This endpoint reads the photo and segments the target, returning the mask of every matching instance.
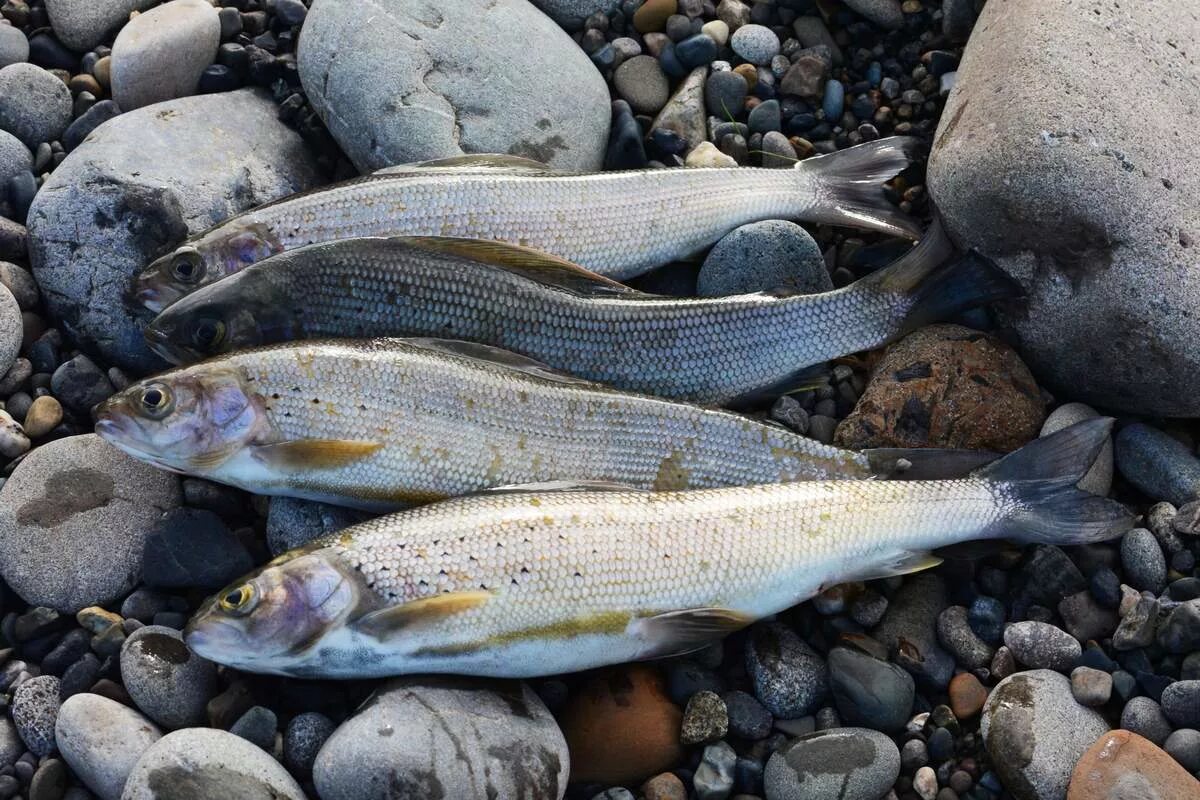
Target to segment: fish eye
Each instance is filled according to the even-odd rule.
[[[197,283],[203,278],[205,271],[205,265],[198,251],[194,248],[186,247],[179,249],[172,258],[171,269],[173,276],[178,280],[185,283]]]
[[[219,347],[224,341],[227,330],[225,323],[219,320],[204,318],[197,321],[193,331],[192,338],[195,345],[204,351],[212,351]]]
[[[166,416],[173,406],[173,399],[169,389],[165,385],[156,383],[148,386],[142,391],[140,398],[141,409],[148,416],[154,419],[160,419]]]
[[[246,583],[223,594],[219,601],[220,608],[225,612],[237,615],[244,615],[250,613],[256,604],[256,596],[252,584]]]

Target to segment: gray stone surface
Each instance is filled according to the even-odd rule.
[[[1064,800],[1073,768],[1083,754],[1109,727],[1100,714],[1079,704],[1074,698],[1068,677],[1049,670],[1036,670],[1014,674],[1001,681],[992,691],[984,707],[981,720],[981,732],[993,765],[1006,789],[1018,800]]]
[[[530,0],[534,5],[561,25],[568,30],[575,30],[582,27],[584,21],[593,14],[600,13],[609,14],[618,7],[620,0]]]
[[[705,86],[708,68],[703,66],[695,69],[687,76],[652,123],[651,129],[663,128],[673,131],[690,144],[694,148],[707,140]]]
[[[1110,437],[1085,476],[1077,485],[1081,489],[1099,495],[1107,495],[1111,488],[1113,473],[1113,443]],[[1048,416],[1041,429],[1040,436],[1047,436],[1081,421],[1099,416],[1097,411],[1083,403],[1074,402],[1065,404],[1057,408]]]
[[[32,149],[41,143],[56,140],[71,121],[72,103],[70,91],[62,80],[40,67],[27,63],[15,63],[0,69],[0,129],[11,133]]]
[[[1031,668],[1064,671],[1068,670],[1082,652],[1081,644],[1070,634],[1051,624],[1039,621],[1027,620],[1011,624],[1003,631],[1004,642],[1019,663]]]
[[[878,798],[884,795],[894,783],[901,770],[900,754],[895,744],[888,736],[870,729],[847,727],[809,733],[785,745],[768,759],[763,776],[766,795],[770,800],[809,800],[813,798]]]
[[[458,0],[454,4],[427,0],[372,0],[367,3],[315,0],[307,17],[298,52],[299,74],[311,102],[345,152],[363,172],[401,163],[481,152],[507,153],[542,161],[559,168],[588,171],[601,168],[610,124],[610,98],[605,81],[580,48],[553,21],[522,0]]]
[[[122,800],[163,800],[168,797],[181,798],[244,798],[248,800],[305,800],[305,793],[279,762],[253,744],[227,731],[204,728],[191,728],[170,733],[151,746],[137,762],[128,778]]]
[[[145,10],[157,4],[159,0],[45,0],[45,7],[57,38],[70,49],[81,52],[87,51],[99,43],[111,31],[125,24],[131,12]]]
[[[448,677],[402,678],[386,684],[353,716],[336,730],[318,754],[313,770],[313,781],[322,800],[353,800],[386,796],[404,800],[430,797],[440,792],[446,798],[491,797],[561,798],[567,784],[569,760],[566,743],[553,717],[535,693],[525,683]]]
[[[939,576],[926,572],[907,580],[891,599],[883,619],[872,633],[873,638],[886,645],[895,656],[895,661],[914,675],[918,682],[928,687],[946,688],[953,674],[954,660],[939,643],[936,631],[937,618],[947,606],[945,585]]]
[[[0,281],[13,295],[22,311],[27,310],[35,310],[40,296],[38,288],[32,275],[27,269],[9,262],[0,261]]]
[[[708,254],[699,272],[697,289],[701,296],[722,296],[765,291],[781,290],[792,293],[808,294],[832,291],[833,285],[819,246],[803,228],[789,221],[769,220],[741,226],[723,237]]]
[[[129,707],[103,696],[86,692],[70,696],[60,708],[55,727],[55,738],[60,753],[75,774],[102,800],[119,800],[129,774],[142,754],[163,735],[157,726]]]
[[[136,17],[121,29],[113,45],[111,67],[112,97],[123,111],[130,111],[144,106],[194,94],[201,74],[214,61],[220,41],[220,24],[217,12],[206,0],[173,0]]]
[[[10,764],[17,760],[25,751],[25,746],[13,722],[6,717],[0,717],[0,764]]]
[[[140,579],[143,543],[148,530],[163,512],[179,505],[181,498],[178,477],[132,459],[91,434],[56,440],[37,448],[19,466],[0,490],[0,570],[10,587],[30,604],[50,607],[71,614],[85,607],[109,603],[129,592]]]
[[[877,25],[889,29],[898,29],[903,25],[904,17],[899,0],[844,0],[846,5]]]
[[[828,669],[822,656],[789,628],[780,623],[768,622],[755,625],[750,631],[745,648],[746,671],[753,685],[756,698],[778,719],[795,719],[810,714],[817,709],[828,693],[829,685]]]
[[[11,713],[14,724],[21,738],[30,752],[39,757],[47,756],[55,750],[55,725],[60,706],[60,680],[50,674],[30,678],[19,685],[12,694]]]
[[[286,497],[270,497],[266,525],[267,543],[273,557],[287,551],[301,546],[320,536],[330,534],[370,518],[371,514],[329,504]]]
[[[972,35],[935,137],[928,178],[930,190],[947,226],[960,245],[979,248],[1023,284],[1028,296],[1007,308],[1003,322],[1014,330],[1023,356],[1048,388],[1105,409],[1174,416],[1200,416],[1200,363],[1194,349],[1200,329],[1200,183],[1200,140],[1179,134],[1200,124],[1200,108],[1183,100],[1200,91],[1200,66],[1178,43],[1200,38],[1200,15],[1187,3],[1119,4],[1090,0],[1010,0],[986,5]]]
[[[132,275],[154,258],[187,237],[245,209],[317,185],[321,180],[313,159],[297,133],[278,120],[277,107],[266,93],[250,89],[228,93],[186,98],[124,114],[102,125],[55,170],[35,199],[29,215],[32,265],[52,314],[81,346],[98,351],[123,368],[146,372],[164,364],[146,348],[141,330],[145,320],[136,319],[123,302]]]
[[[23,32],[9,24],[0,23],[0,68],[16,63],[20,63],[28,60],[29,50],[28,40]]]
[[[638,55],[622,63],[614,72],[614,86],[621,97],[627,101],[635,113],[648,114],[655,114],[662,109],[669,97],[669,82],[662,70],[658,59],[648,55]]]
[[[20,305],[6,286],[0,285],[0,375],[6,374],[15,361],[19,353],[23,337],[23,329]]]
[[[206,718],[206,704],[217,692],[217,669],[215,664],[191,652],[184,643],[180,631],[160,625],[150,625],[138,629],[127,637],[120,652],[120,673],[127,691],[140,710],[164,728],[173,729],[202,724]]]

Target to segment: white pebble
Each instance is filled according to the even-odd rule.
[[[29,438],[25,435],[22,426],[5,411],[0,410],[0,456],[11,459],[21,455],[28,451],[31,445]]]
[[[728,41],[730,33],[729,27],[723,20],[712,20],[702,26],[701,33],[705,34],[715,41],[718,45],[723,47]]]
[[[713,143],[705,141],[701,143],[689,153],[685,160],[685,166],[690,167],[736,167],[737,163],[735,159],[721,152]]]

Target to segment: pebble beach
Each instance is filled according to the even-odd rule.
[[[1186,800],[1200,797],[1200,488],[1200,315],[1200,150],[1187,134],[1199,112],[1186,101],[1200,90],[1200,13],[1186,3],[1070,0],[377,0],[0,0],[0,800],[473,800]],[[918,141],[915,161],[880,189],[890,209],[947,232],[961,259],[983,259],[1018,285],[1022,295],[943,316],[875,349],[834,359],[814,378],[737,410],[776,429],[839,448],[948,448],[1006,454],[1082,421],[1111,416],[1116,426],[1077,488],[1125,504],[1137,522],[1103,544],[951,547],[931,570],[829,586],[810,600],[685,655],[522,680],[411,674],[380,680],[324,680],[245,673],[192,652],[182,631],[207,598],[278,556],[372,518],[369,512],[322,502],[250,492],[135,460],[94,433],[93,408],[168,365],[142,335],[152,316],[129,302],[132,277],[191,237],[255,207],[398,165],[495,152],[575,173],[710,168],[785,169],[895,135]],[[634,289],[668,298],[831,294],[877,273],[910,251],[911,242],[838,225],[768,218],[735,228],[703,252],[627,280]]]

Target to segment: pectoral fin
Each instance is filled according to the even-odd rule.
[[[355,628],[381,641],[385,641],[389,638],[416,624],[435,621],[481,606],[492,598],[492,593],[485,591],[466,591],[445,593],[371,612],[357,619],[353,624]]]
[[[306,468],[334,468],[348,465],[371,455],[383,447],[382,443],[369,441],[325,439],[306,439],[259,446],[254,449],[254,457],[266,464],[282,469],[291,470]]]
[[[701,648],[752,623],[754,618],[733,610],[722,608],[698,608],[670,612],[638,619],[630,623],[628,632],[642,640],[644,644],[638,658],[653,658],[684,654]]]

